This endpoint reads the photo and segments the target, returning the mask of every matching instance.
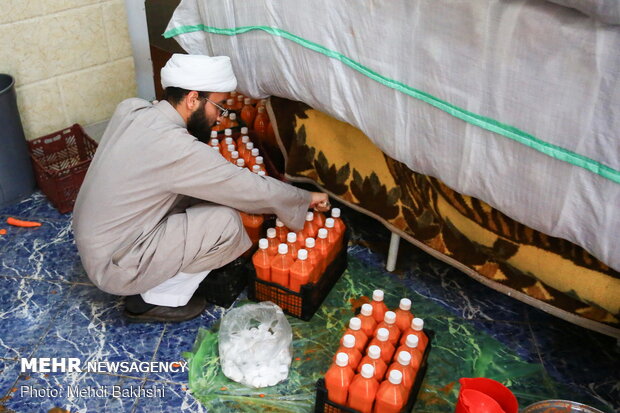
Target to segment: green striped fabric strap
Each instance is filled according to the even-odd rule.
[[[384,85],[427,103],[461,120],[506,137],[554,158],[582,168],[599,175],[616,183],[620,183],[620,172],[610,167],[585,156],[539,139],[517,128],[487,117],[470,112],[403,83],[386,77],[370,69],[342,54],[281,29],[267,26],[249,26],[233,28],[217,28],[200,24],[183,26],[166,31],[162,36],[169,38],[182,34],[201,31],[215,34],[233,36],[256,30],[260,30],[292,41],[304,47],[339,61],[366,76]]]

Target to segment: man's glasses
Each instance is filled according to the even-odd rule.
[[[225,117],[228,115],[229,111],[229,109],[223,107],[207,98],[204,98],[204,99],[212,104],[217,107],[220,111],[220,116]]]

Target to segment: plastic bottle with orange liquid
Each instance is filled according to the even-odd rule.
[[[268,251],[269,256],[274,256],[278,254],[279,239],[277,238],[276,229],[274,228],[270,228],[266,230],[267,239],[269,244],[267,252]]]
[[[297,252],[299,249],[297,242],[297,236],[295,232],[288,232],[287,235],[287,240],[286,242],[288,246],[289,251],[289,255],[294,259],[298,258],[297,257]]]
[[[356,347],[355,341],[355,336],[346,333],[342,339],[342,343],[338,349],[337,353],[343,352],[349,355],[349,364],[354,371],[358,366],[362,358],[362,354]]]
[[[374,401],[379,387],[379,383],[374,377],[374,370],[373,366],[369,364],[364,364],[362,368],[361,372],[354,377],[349,387],[349,395],[348,397],[347,406],[357,410],[362,413],[371,413],[373,408]]]
[[[285,288],[289,288],[290,269],[294,262],[292,258],[288,255],[288,246],[283,243],[278,245],[278,255],[273,258],[271,262],[271,278],[272,282],[279,284]]]
[[[357,370],[358,374],[360,372],[361,368],[364,364],[369,364],[373,365],[374,369],[374,376],[380,383],[383,378],[386,372],[388,367],[385,361],[381,357],[381,348],[376,345],[368,346],[367,354],[363,357]]]
[[[317,228],[323,228],[325,223],[325,216],[323,213],[316,211],[314,213],[314,223]]]
[[[388,330],[389,334],[389,340],[391,344],[397,347],[401,332],[395,323],[396,319],[396,314],[391,311],[386,311],[384,317],[383,321],[376,326],[377,330],[380,328],[384,328]]]
[[[410,326],[403,334],[404,337],[401,337],[401,345],[406,339],[406,335],[413,334],[419,337],[419,342],[418,347],[423,353],[428,343],[428,338],[423,330],[424,326],[424,321],[420,318],[413,318]]]
[[[411,312],[411,300],[407,298],[402,298],[399,303],[399,308],[394,311],[396,315],[396,324],[400,330],[402,332],[406,331],[410,326],[414,316]]]
[[[354,336],[356,340],[355,345],[358,350],[363,353],[365,346],[368,341],[368,338],[362,330],[361,332],[361,320],[356,317],[352,317],[349,322],[348,328],[346,330],[343,336],[347,334],[350,334]],[[340,342],[342,346],[343,339],[342,337]]]
[[[372,314],[374,308],[369,304],[363,304],[361,307],[360,313],[358,316],[362,323],[361,328],[364,333],[369,337],[373,337],[375,332],[377,323]]]
[[[406,404],[408,398],[408,394],[402,384],[402,380],[403,376],[401,372],[397,370],[393,370],[389,373],[388,380],[383,381],[380,385],[376,395],[374,410],[374,413],[400,413]]]
[[[224,105],[227,109],[232,110],[234,110],[235,103],[236,99],[236,95],[234,98],[231,98],[227,99],[225,104]]]
[[[257,242],[260,238],[260,234],[264,221],[264,217],[260,214],[248,214],[242,213],[241,215],[243,224],[248,235],[252,242]]]
[[[346,229],[346,227],[341,217],[341,212],[340,208],[332,208],[331,211],[331,216],[334,220],[334,227],[341,237],[343,236]]]
[[[287,241],[287,235],[289,231],[288,229],[281,220],[277,219],[276,220],[276,231],[277,237],[280,241],[282,243],[286,243]]]
[[[290,275],[289,288],[296,292],[301,292],[301,286],[306,284],[310,282],[314,269],[312,265],[308,260],[308,251],[304,249],[299,249],[297,252],[297,259],[291,267],[290,271]]]
[[[259,249],[255,253],[252,258],[252,259],[258,278],[265,281],[271,281],[270,265],[272,257],[269,255],[267,251],[269,244],[267,239],[264,238],[259,240]]]
[[[250,142],[250,140],[249,136],[245,135],[241,135],[236,141],[237,147],[241,157],[244,157],[246,152],[247,152],[246,145],[246,144]],[[247,164],[247,159],[246,162]]]
[[[373,291],[372,300],[371,304],[373,308],[373,316],[377,322],[377,323],[381,323],[384,319],[385,313],[388,309],[386,305],[383,300],[384,300],[384,292],[378,289]]]
[[[265,138],[267,134],[267,130],[269,119],[264,107],[265,106],[260,106],[262,107],[258,107],[256,116],[253,124],[253,128],[256,134],[260,138]]]
[[[306,238],[311,237],[309,238],[314,238],[318,235],[317,234],[319,228],[317,228],[313,221],[314,219],[314,214],[312,211],[308,211],[310,212],[307,212],[303,230]]]
[[[328,233],[325,228],[319,228],[318,235],[316,241],[315,248],[321,256],[321,258],[324,262],[325,268],[330,264],[331,250],[331,245],[327,239]]]
[[[409,334],[406,338],[405,343],[399,346],[395,353],[398,354],[402,351],[406,351],[410,353],[411,357],[411,365],[414,369],[414,370],[418,371],[423,360],[423,353],[418,347],[419,340],[417,336],[413,334]]]
[[[324,378],[327,391],[327,396],[330,401],[343,405],[346,403],[349,387],[355,374],[349,365],[349,356],[345,353],[337,353],[335,362],[330,367],[326,373]]]
[[[329,260],[334,260],[341,248],[340,237],[337,232],[334,227],[334,220],[331,218],[327,218],[325,221],[325,229],[327,229],[328,233],[327,239],[331,246],[330,251],[331,256]]]
[[[394,362],[389,366],[387,374],[389,375],[391,371],[396,370],[400,371],[402,374],[402,384],[408,394],[411,389],[414,383],[417,372],[411,365],[411,354],[406,351],[401,351],[397,356]]]
[[[254,150],[254,143],[251,141],[249,141],[244,144],[244,158],[248,164],[251,164],[252,159],[251,158],[251,152],[253,148]]]
[[[229,118],[228,127],[229,128],[238,128],[239,126],[239,122],[238,122],[236,113],[232,112],[229,115],[228,120]]]
[[[389,341],[389,331],[384,328],[379,328],[376,332],[375,337],[370,341],[369,345],[376,345],[381,348],[381,357],[386,363],[390,363],[394,354],[395,348]],[[273,279],[273,272],[272,277]]]
[[[321,259],[320,253],[315,250],[315,238],[305,238],[305,244],[304,249],[308,250],[308,259],[312,265],[314,269],[312,276],[311,282],[315,283],[319,280],[325,269],[324,267],[324,263]]]
[[[251,103],[251,99],[249,98],[245,98],[244,103],[244,105],[241,110],[241,118],[243,122],[247,125],[253,125],[253,123],[257,114],[257,110]]]

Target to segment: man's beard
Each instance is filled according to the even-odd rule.
[[[188,119],[187,124],[187,129],[190,134],[194,136],[201,141],[207,143],[210,137],[211,127],[215,124],[215,120],[209,120],[205,112],[205,101],[201,101],[200,105],[196,111],[192,113]]]

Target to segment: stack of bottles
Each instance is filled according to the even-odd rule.
[[[252,259],[258,278],[265,281],[276,283],[295,292],[300,292],[303,285],[318,282],[331,262],[338,256],[343,246],[343,241],[346,228],[340,216],[341,212],[339,208],[332,208],[331,217],[327,218],[321,212],[308,212],[304,228],[298,232],[289,231],[280,220],[276,220],[276,227],[267,229],[267,238],[260,239],[258,251],[254,255]]]
[[[259,101],[245,96],[235,91],[229,93],[228,98],[224,105],[229,111],[228,116],[223,117],[221,121],[211,129],[220,134],[228,128],[236,132],[242,127],[246,127],[254,131],[259,138],[274,138],[274,132],[265,107],[266,101],[263,99]]]
[[[359,315],[350,319],[349,325],[342,338],[333,363],[324,376],[328,399],[333,402],[366,413],[392,413],[401,412],[408,400],[422,362],[428,339],[423,330],[424,320],[415,317],[411,310],[411,301],[406,298],[401,299],[399,307],[390,312],[383,301],[383,290],[374,290],[371,304],[363,304]]]
[[[224,134],[220,136],[216,131],[212,131],[209,143],[208,144],[230,162],[241,168],[246,168],[253,172],[263,176],[267,175],[263,157],[260,154],[259,149],[254,147],[254,143],[249,139],[247,126],[240,129],[240,133],[235,139],[232,129],[225,129]]]

